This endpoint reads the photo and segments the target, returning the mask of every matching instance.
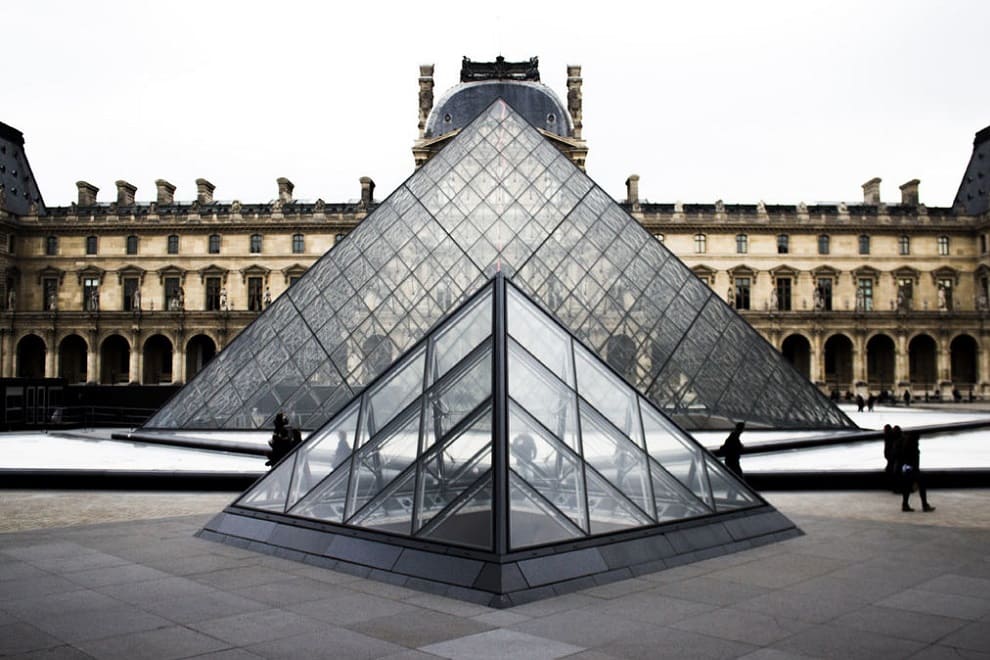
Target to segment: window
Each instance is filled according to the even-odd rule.
[[[829,277],[818,278],[816,289],[815,305],[816,311],[832,311],[832,305],[833,280]]]
[[[818,238],[818,254],[822,255],[826,255],[830,254],[830,236],[826,235],[820,235]]]
[[[179,253],[179,236],[174,234],[167,237],[167,253],[174,255]]]
[[[221,308],[220,294],[221,288],[221,277],[207,277],[205,280],[205,309],[209,311],[219,311]]]
[[[747,310],[750,309],[751,287],[751,279],[748,277],[739,277],[734,278],[735,296],[735,309]]]
[[[858,239],[859,253],[861,255],[870,255],[870,237],[867,235],[860,235]]]
[[[129,235],[126,239],[126,254],[130,255],[134,255],[138,254],[138,237],[135,235]]]
[[[953,280],[950,278],[939,278],[937,282],[937,302],[939,311],[952,311],[953,307],[953,298],[952,294]]]
[[[695,253],[698,254],[706,253],[707,249],[707,238],[705,234],[699,233],[694,236]]]
[[[859,311],[873,311],[874,307],[873,296],[873,278],[859,278],[858,283],[858,289],[857,300]]]
[[[665,239],[665,235],[662,233],[658,233],[654,235],[657,241],[661,243],[661,244],[664,243]]]
[[[83,281],[83,306],[86,311],[99,311],[99,279],[95,277],[85,277]]]
[[[897,301],[897,310],[906,311],[912,309],[913,293],[913,279],[909,278],[898,278]]]
[[[945,256],[949,255],[949,237],[944,235],[937,238],[938,255]]]
[[[906,235],[899,236],[898,246],[899,244],[899,255],[906,255],[910,254],[910,237]]]
[[[301,254],[305,252],[305,247],[304,234],[299,233],[293,235],[292,240],[292,252],[295,254]]]
[[[789,254],[789,235],[777,235],[777,250],[778,254]]]
[[[85,251],[87,255],[97,255],[97,250],[98,242],[96,236],[87,236],[85,240]]]
[[[262,252],[262,236],[259,234],[254,234],[250,236],[250,242],[249,249],[250,253],[255,254]]]
[[[139,279],[129,277],[124,279],[123,284],[123,311],[134,311],[140,308],[140,297],[137,293],[139,289]]]
[[[744,234],[738,234],[736,237],[736,253],[740,254],[744,254],[748,252],[748,235]]]
[[[56,256],[58,252],[58,238],[55,236],[47,236],[45,243],[45,251],[46,255],[51,256]]]
[[[776,279],[776,301],[777,305],[776,309],[780,311],[790,311],[792,308],[792,280],[788,277],[780,277]]]
[[[166,277],[164,280],[164,291],[165,295],[164,304],[164,309],[170,311],[175,311],[183,308],[183,294],[179,277]]]
[[[58,279],[53,277],[45,277],[42,283],[42,298],[43,310],[50,311],[56,310],[57,306],[58,284]]]
[[[248,309],[252,311],[261,311],[263,308],[263,294],[262,292],[263,278],[259,277],[248,277]]]
[[[220,254],[220,235],[216,234],[211,234],[208,239],[208,252],[211,254]]]

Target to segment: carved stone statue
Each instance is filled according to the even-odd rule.
[[[12,288],[8,291],[7,298],[7,311],[14,311],[16,308],[16,290]]]
[[[937,291],[937,302],[939,311],[947,311],[947,299],[945,287],[939,284]]]
[[[99,294],[98,289],[95,288],[91,290],[89,300],[89,311],[99,311]]]
[[[824,307],[824,302],[821,290],[818,286],[814,289],[813,298],[814,310],[817,312],[823,311]]]
[[[735,308],[736,303],[735,296],[736,298],[734,286],[731,285],[728,287],[726,300],[729,306]]]
[[[46,311],[57,311],[57,294],[53,291],[49,291],[46,302]]]
[[[219,294],[219,309],[225,311],[228,309],[228,299],[226,289],[225,287],[221,287]]]
[[[241,202],[238,200],[233,200],[230,210],[231,214],[240,214],[241,210]]]
[[[769,305],[770,311],[778,311],[779,307],[779,303],[777,291],[775,287],[770,289]]]
[[[906,311],[906,298],[903,286],[898,286],[896,306],[898,311]]]
[[[264,308],[268,308],[270,305],[272,300],[271,295],[270,287],[266,287],[264,293],[263,304]]]
[[[862,286],[858,286],[856,292],[856,311],[860,312],[865,311],[865,291]]]
[[[177,308],[180,310],[184,309],[184,290],[181,285],[178,290],[176,300],[177,304]]]
[[[135,288],[132,294],[131,300],[132,306],[132,311],[137,312],[141,311],[141,294],[139,288]]]

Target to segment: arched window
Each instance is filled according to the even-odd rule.
[[[823,255],[828,255],[830,252],[830,236],[826,235],[820,235],[818,238],[818,254]]]
[[[295,254],[299,254],[304,253],[305,249],[304,234],[299,233],[293,235],[292,240],[292,252]]]
[[[213,234],[209,236],[208,243],[208,252],[211,254],[220,254],[220,234]]]
[[[910,255],[910,237],[906,235],[902,235],[899,238],[898,246],[899,244],[899,255]]]
[[[135,235],[129,235],[126,239],[126,254],[131,255],[136,255],[138,252],[138,237]]]
[[[949,255],[949,237],[945,235],[937,237],[938,255],[945,256]]]
[[[262,252],[262,236],[259,234],[252,234],[250,237],[250,241],[249,252],[253,254],[257,254]]]
[[[707,239],[706,235],[702,233],[699,233],[694,236],[695,252],[696,254],[706,253],[707,249]]]
[[[736,252],[739,254],[744,254],[748,252],[748,235],[744,234],[738,234],[736,237]]]

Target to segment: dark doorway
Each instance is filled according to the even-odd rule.
[[[826,342],[824,349],[824,361],[826,382],[832,387],[838,387],[841,391],[850,389],[852,382],[852,341],[843,334],[832,335]]]
[[[213,358],[216,354],[216,346],[214,342],[210,337],[201,334],[195,336],[188,341],[186,349],[186,380],[189,381],[207,365]]]
[[[909,345],[909,365],[910,383],[920,385],[927,391],[936,383],[937,374],[936,365],[936,342],[931,336],[922,334],[913,338]]]
[[[977,383],[978,347],[976,340],[969,335],[963,334],[953,339],[950,345],[951,361],[951,379],[955,385],[971,385]]]
[[[17,344],[17,376],[23,378],[45,378],[45,366],[47,349],[44,341],[36,335],[30,334],[23,337]]]
[[[867,379],[871,389],[881,390],[893,390],[895,385],[894,381],[895,359],[895,344],[893,339],[887,335],[879,334],[870,338],[866,345],[867,371]]]
[[[78,384],[87,382],[88,370],[88,347],[84,339],[74,334],[63,338],[59,348],[59,376],[65,379],[68,384]]]
[[[118,335],[111,335],[103,341],[101,349],[101,364],[100,383],[105,384],[129,383],[130,346],[126,339]]]
[[[154,335],[145,342],[143,353],[143,383],[147,385],[170,384],[172,380],[173,347],[171,341],[162,335]]]
[[[781,352],[784,358],[794,366],[796,370],[806,378],[810,378],[810,342],[802,335],[798,334],[794,334],[787,337],[782,344]]]

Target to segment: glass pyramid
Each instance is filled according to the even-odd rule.
[[[498,270],[535,300],[613,370],[632,389],[687,429],[721,428],[743,419],[752,425],[785,428],[854,428],[854,424],[685,266],[505,102],[498,99],[407,180],[339,244],[327,253],[146,423],[146,428],[268,428],[281,409],[297,427],[320,428],[451,312]],[[514,492],[536,506],[533,492],[520,485]],[[609,446],[604,430],[600,442]]]
[[[507,552],[765,505],[763,501],[727,471],[697,443],[515,287],[499,276],[436,328],[237,501],[236,507],[399,535],[490,552]]]

